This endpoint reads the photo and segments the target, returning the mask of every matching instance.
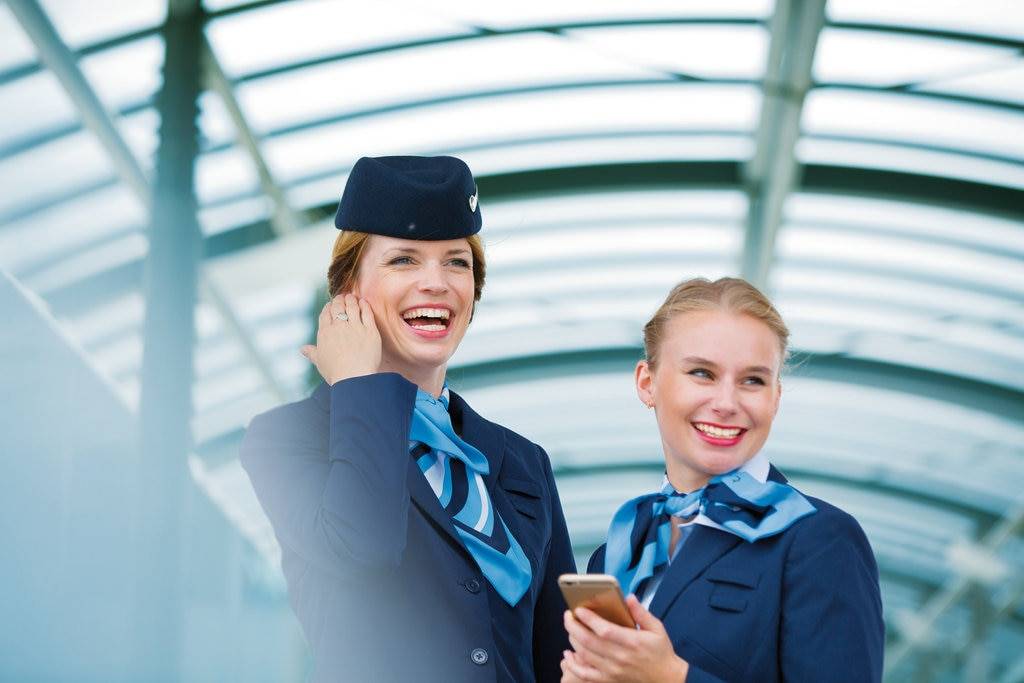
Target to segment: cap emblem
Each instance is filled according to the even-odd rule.
[[[477,207],[478,201],[478,195],[479,193],[477,188],[473,195],[469,196],[468,201],[469,207],[471,212],[475,212]]]

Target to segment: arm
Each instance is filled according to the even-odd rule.
[[[559,574],[576,572],[575,563],[562,508],[547,453],[538,447],[543,463],[550,499],[552,514],[550,543],[544,568],[545,572],[534,612],[534,629],[533,642],[534,668],[536,679],[541,683],[558,680],[560,675],[559,663],[563,652],[568,646],[568,638],[562,623],[562,616],[566,606],[557,581]]]
[[[821,675],[821,666],[827,666],[831,681],[881,681],[884,644],[884,628],[876,562],[867,540],[858,524],[847,514],[841,512],[829,516],[828,523],[808,530],[794,541],[785,570],[781,621],[779,658],[784,681],[812,680]]]
[[[247,433],[239,457],[281,544],[323,570],[338,572],[351,565],[367,568],[397,568],[405,547],[408,503],[406,480],[409,465],[408,444],[409,422],[417,388],[397,374],[388,373],[363,376],[340,381],[330,388],[329,444],[325,454],[308,416],[277,412],[255,418]]]

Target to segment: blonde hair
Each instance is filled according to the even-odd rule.
[[[358,278],[361,259],[371,236],[369,233],[347,230],[342,230],[336,239],[332,252],[331,262],[327,272],[328,294],[331,298],[339,294],[350,291]],[[474,301],[480,301],[485,280],[486,268],[483,244],[479,235],[472,235],[466,238],[471,251],[474,283]]]
[[[781,316],[765,295],[747,281],[739,278],[724,277],[714,281],[703,278],[696,278],[683,281],[672,289],[664,302],[643,328],[644,347],[646,360],[650,369],[654,369],[665,328],[674,317],[689,312],[711,310],[719,310],[732,313],[748,315],[764,323],[777,336],[784,364],[787,354],[789,331]]]

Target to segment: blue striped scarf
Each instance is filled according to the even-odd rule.
[[[483,478],[489,471],[489,462],[480,451],[460,438],[454,431],[448,411],[448,403],[445,393],[438,400],[419,389],[413,411],[409,439],[411,453],[437,496],[442,507],[451,515],[453,526],[485,577],[508,604],[515,606],[530,587],[532,576],[530,563],[519,544],[494,508]]]
[[[817,511],[805,497],[789,485],[768,481],[762,483],[743,470],[736,471],[713,477],[705,487],[688,494],[678,493],[669,482],[659,492],[640,496],[624,503],[614,515],[609,529],[605,555],[605,573],[615,575],[626,592],[641,595],[647,580],[668,563],[672,517],[686,518],[701,513],[720,528],[749,542],[780,533],[801,518]]]

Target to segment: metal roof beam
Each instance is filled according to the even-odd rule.
[[[93,89],[79,68],[74,54],[63,42],[49,18],[36,0],[8,0],[7,4],[35,46],[42,63],[51,70],[67,93],[81,116],[87,128],[96,135],[114,165],[118,175],[141,201],[148,210],[151,201],[149,180],[125,142]]]
[[[741,271],[746,280],[765,290],[774,255],[776,234],[781,220],[785,199],[799,182],[799,166],[795,157],[795,145],[799,136],[801,115],[805,95],[811,85],[811,70],[819,34],[824,24],[825,0],[779,0],[771,21],[771,39],[764,85],[763,102],[755,152],[745,169],[745,182],[749,200],[747,227],[742,257]]]
[[[54,26],[36,0],[8,0],[8,4],[34,44],[43,63],[53,71],[82,117],[88,129],[95,134],[114,164],[118,176],[130,189],[148,213],[152,207],[152,191],[149,180],[117,129],[95,92],[82,73],[72,52],[62,41]],[[200,289],[219,313],[228,330],[234,333],[237,340],[273,394],[283,401],[291,398],[281,382],[277,379],[270,363],[257,348],[233,310],[227,298],[205,273],[200,272]]]
[[[875,387],[955,404],[969,409],[986,412],[1014,422],[1024,422],[1024,390],[928,369],[911,367],[883,361],[836,354],[805,353],[798,350],[794,352],[800,366],[788,375],[792,377],[820,379],[858,386]],[[602,372],[629,371],[643,355],[640,346],[623,346],[515,357],[451,367],[448,374],[454,389],[461,391],[556,377],[584,376]]]
[[[962,570],[921,607],[887,649],[885,660],[886,674],[892,674],[911,656],[928,647],[937,622],[955,606],[971,597],[973,590],[985,587],[985,578],[973,574],[969,571]],[[994,558],[1001,548],[1010,542],[1024,530],[1024,497],[976,545],[977,554],[983,553]],[[1002,616],[1016,609],[1022,589],[1018,585],[1016,599],[1012,599],[1000,608],[999,612]]]
[[[202,44],[203,66],[203,78],[208,89],[216,93],[223,103],[236,129],[238,143],[247,153],[257,171],[262,192],[271,200],[273,208],[270,221],[276,235],[280,237],[293,233],[301,226],[300,217],[291,207],[282,188],[275,180],[264,158],[257,139],[248,122],[236,98],[233,85],[225,73],[210,44],[208,37],[204,35]]]

